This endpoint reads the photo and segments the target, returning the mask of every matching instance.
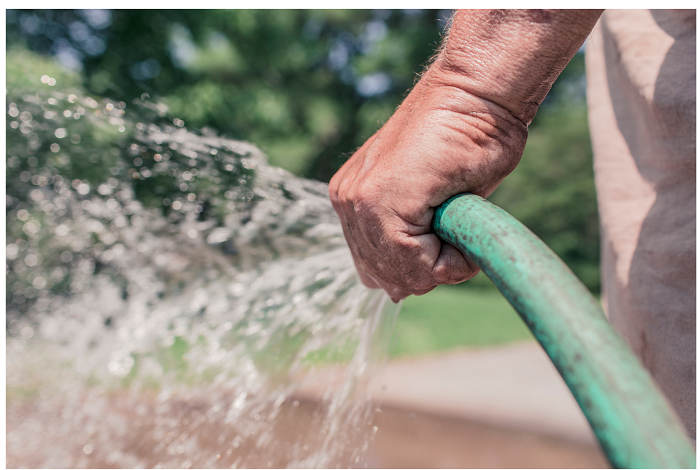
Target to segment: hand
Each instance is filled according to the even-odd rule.
[[[384,288],[395,303],[411,294],[425,294],[438,285],[459,283],[476,275],[479,269],[453,247],[443,243],[429,230],[434,208],[452,196],[464,192],[488,196],[519,162],[527,136],[527,127],[557,76],[580,47],[600,16],[601,11],[589,10],[542,11],[538,10],[475,10],[456,12],[449,36],[435,61],[388,122],[352,156],[331,180],[329,190],[331,201],[339,216],[361,280],[369,287]]]
[[[411,294],[422,295],[441,284],[455,284],[471,278],[479,272],[478,267],[452,246],[441,242],[430,230],[434,208],[453,195],[468,191],[486,197],[518,163],[523,150],[527,134],[527,126],[502,107],[444,83],[438,70],[432,69],[423,77],[389,121],[350,158],[329,183],[331,201],[342,222],[344,231],[362,282],[370,288],[384,288],[395,303]]]

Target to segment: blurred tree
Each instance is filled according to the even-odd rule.
[[[554,104],[539,115],[537,125],[531,130],[520,165],[504,181],[491,197],[491,201],[504,208],[533,231],[563,259],[589,289],[597,293],[600,289],[599,260],[599,227],[596,196],[593,174],[592,151],[588,129],[587,111],[584,103],[566,105]]]
[[[232,137],[252,141],[267,152],[272,163],[303,175],[327,181],[342,163],[341,155],[349,153],[373,133],[377,125],[389,117],[440,40],[441,30],[449,11],[286,10],[116,10],[8,11],[8,44],[23,42],[33,51],[56,55],[64,64],[82,70],[88,91],[128,102],[145,92],[166,102],[172,113],[193,127],[211,127]]]
[[[390,117],[435,51],[450,12],[429,10],[7,10],[7,48],[23,45],[40,54],[53,55],[64,65],[82,73],[83,84],[89,92],[129,103],[144,93],[167,104],[172,115],[184,120],[187,127],[209,127],[229,136],[253,142],[265,151],[271,163],[301,175],[327,181],[349,156]],[[585,114],[585,84],[583,54],[577,54],[558,79],[530,128],[532,133],[521,164],[491,198],[524,222],[559,254],[592,290],[598,289],[598,230],[589,138]]]

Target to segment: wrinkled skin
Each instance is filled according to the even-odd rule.
[[[449,244],[442,243],[430,228],[434,208],[456,193],[469,192],[487,196],[518,163],[523,150],[527,134],[526,126],[501,107],[434,80],[430,71],[413,90],[391,119],[350,158],[329,183],[331,200],[342,221],[345,235],[349,243],[358,272],[365,286],[385,289],[395,302],[411,294],[424,294],[441,284],[455,284],[471,278],[479,272],[477,266]]]
[[[358,150],[332,178],[329,188],[330,199],[339,216],[361,280],[367,287],[384,289],[395,303],[411,294],[422,295],[442,284],[456,284],[477,275],[478,267],[449,244],[442,243],[430,228],[435,207],[457,193],[470,192],[487,197],[519,162],[526,142],[528,125],[556,77],[583,42],[601,12],[592,12],[476,11],[457,13],[448,41],[434,62],[387,123]]]

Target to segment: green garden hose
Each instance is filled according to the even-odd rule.
[[[611,464],[617,468],[696,468],[695,451],[678,418],[631,350],[609,324],[598,302],[569,269],[538,237],[505,211],[476,195],[464,194],[453,197],[436,209],[432,230],[443,240],[458,248],[481,268],[518,312],[549,356],[567,384],[588,420]]]

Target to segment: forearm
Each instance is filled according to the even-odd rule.
[[[524,148],[529,124],[553,82],[586,38],[601,13],[586,11],[541,12],[525,11],[461,11],[456,15],[449,35],[435,60],[388,122],[351,157],[332,179],[329,186],[330,198],[343,224],[343,229],[361,278],[367,286],[384,288],[395,302],[411,294],[424,294],[437,285],[458,283],[476,275],[478,268],[453,247],[443,243],[430,231],[434,208],[454,194],[469,192],[487,196],[518,163]]]
[[[440,52],[423,78],[432,85],[447,85],[492,102],[503,107],[524,123],[529,124],[557,77],[583,43],[601,14],[603,10],[460,10],[455,14],[449,34]]]

